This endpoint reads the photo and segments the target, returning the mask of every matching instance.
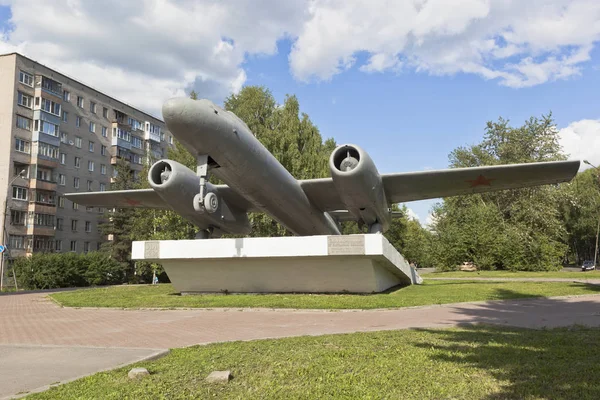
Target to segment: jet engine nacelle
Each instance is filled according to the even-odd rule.
[[[215,199],[215,209],[210,212],[198,213],[194,206],[200,187],[199,178],[194,171],[175,161],[169,160],[160,160],[151,166],[148,175],[149,183],[158,195],[178,213],[195,224],[202,229],[217,228],[233,233],[246,234],[251,233],[251,226],[246,213],[230,207],[219,195],[218,188],[210,183],[206,182],[206,194]]]
[[[368,226],[371,232],[386,231],[389,227],[391,220],[391,213],[386,198],[381,176],[378,172],[373,161],[365,151],[356,145],[341,145],[334,150],[330,158],[329,163],[332,179],[338,193],[347,210],[356,218]]]

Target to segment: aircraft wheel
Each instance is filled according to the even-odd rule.
[[[206,210],[210,213],[213,213],[217,211],[219,205],[219,201],[217,196],[216,194],[211,192],[206,194],[204,200],[204,206]]]
[[[199,193],[194,196],[193,205],[196,212],[200,213],[204,213],[205,211],[204,204],[201,197],[200,198],[200,194]]]

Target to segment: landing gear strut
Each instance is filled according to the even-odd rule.
[[[194,209],[201,214],[205,212],[212,213],[216,212],[219,206],[219,199],[215,193],[207,193],[206,184],[209,178],[208,169],[208,155],[197,155],[197,175],[199,178],[199,193],[194,198]]]

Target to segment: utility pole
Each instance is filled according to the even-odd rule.
[[[598,241],[600,233],[600,216],[599,214],[598,225],[597,230],[595,247],[594,260],[594,268],[597,268],[597,264],[598,245]],[[584,160],[584,163],[591,166],[592,167],[596,170],[599,184],[600,184],[600,172],[598,168],[599,167],[597,167],[586,160]]]

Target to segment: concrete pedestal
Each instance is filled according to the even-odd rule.
[[[316,293],[338,293],[342,292],[361,293],[380,292],[400,284],[420,284],[422,280],[384,236],[379,234],[360,235],[288,237],[160,241],[149,241],[133,242],[132,255],[133,260],[144,260],[162,264],[176,290],[184,294],[208,292],[249,293],[274,293],[293,292]]]

